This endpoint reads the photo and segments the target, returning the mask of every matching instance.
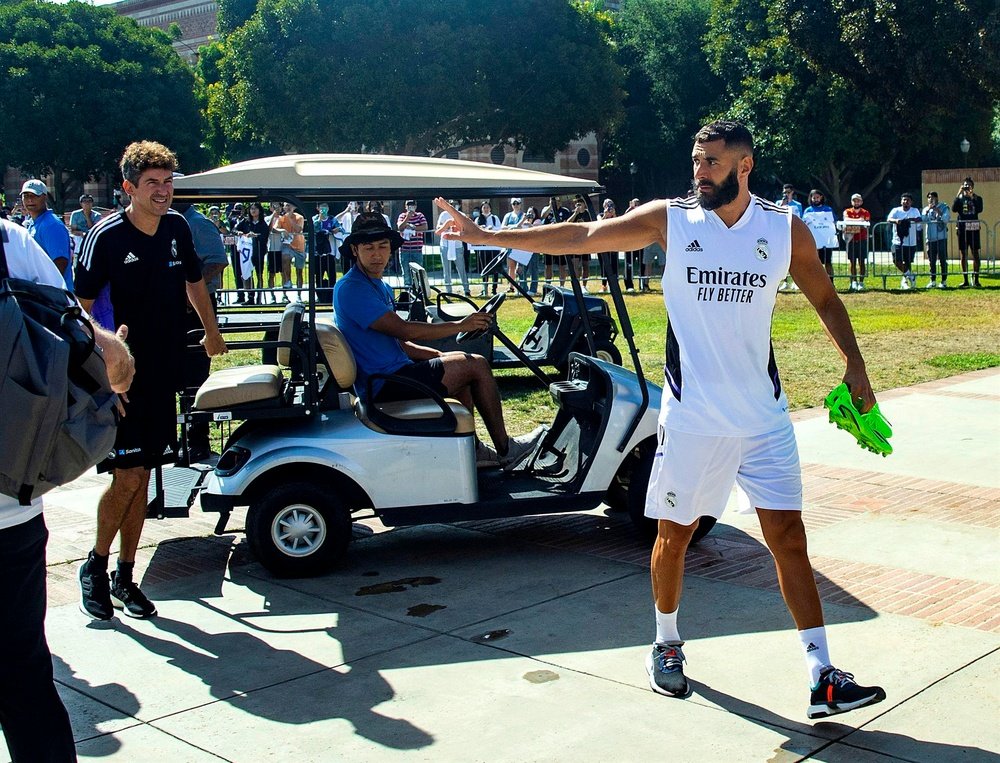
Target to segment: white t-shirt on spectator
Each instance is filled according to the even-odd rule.
[[[456,261],[462,254],[462,241],[455,239],[446,239],[442,237],[440,240],[440,251],[443,257],[451,261]],[[444,211],[440,214],[437,221],[439,227],[443,224],[453,219],[449,212]]]
[[[65,289],[65,281],[54,263],[24,228],[0,219],[0,235],[2,235],[8,270],[11,277]],[[28,521],[42,513],[43,506],[41,497],[34,499],[29,506],[20,506],[16,498],[0,494],[0,530],[15,526]]]

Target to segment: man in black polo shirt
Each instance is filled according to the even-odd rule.
[[[226,345],[218,329],[189,228],[182,215],[170,209],[173,195],[173,174],[177,164],[175,155],[163,145],[147,141],[129,144],[121,160],[124,190],[132,200],[128,207],[101,220],[89,233],[78,258],[76,289],[81,305],[88,311],[104,286],[109,286],[115,325],[128,325],[128,342],[135,358],[136,374],[128,395],[113,451],[97,470],[112,472],[112,482],[99,502],[96,544],[79,570],[82,612],[97,620],[111,619],[114,603],[130,617],[144,618],[156,615],[156,608],[132,580],[134,561],[145,517],[150,469],[175,459],[176,437],[175,393],[181,384],[185,349],[185,305],[189,299],[207,333],[201,343],[210,357],[226,352]],[[112,540],[121,533],[118,567],[108,578],[107,568]]]

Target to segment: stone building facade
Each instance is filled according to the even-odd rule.
[[[218,4],[213,0],[123,0],[113,6],[119,15],[131,17],[142,26],[154,26],[167,31],[174,22],[180,27],[182,34],[181,38],[173,43],[174,48],[182,58],[192,64],[196,61],[198,47],[206,44],[217,34],[217,22]]]

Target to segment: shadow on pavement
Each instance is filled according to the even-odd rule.
[[[209,634],[191,625],[161,616],[149,621],[158,628],[183,640],[181,644],[133,629],[123,621],[118,629],[148,651],[161,656],[178,669],[201,680],[214,698],[227,701],[241,711],[286,725],[308,724],[327,719],[341,718],[351,723],[357,734],[376,743],[398,749],[418,749],[433,744],[434,738],[405,720],[386,717],[374,711],[374,707],[394,698],[393,690],[377,671],[353,668],[348,672],[341,672],[306,658],[291,650],[277,649],[251,634],[239,632]],[[276,663],[284,665],[289,681],[308,682],[309,692],[293,702],[276,702],[273,694],[262,691],[268,687],[253,686],[254,666]]]
[[[829,741],[816,751],[801,749],[800,744],[789,740],[777,749],[804,756],[809,760],[838,762],[846,760],[844,746],[877,752],[890,751],[894,758],[932,763],[946,763],[950,761],[976,761],[980,763],[997,763],[1000,759],[997,753],[976,747],[920,740],[906,735],[879,730],[867,730],[832,721],[821,721],[814,725],[788,719],[762,707],[719,691],[699,681],[690,680],[696,695],[717,705],[728,712],[738,715],[756,724],[774,729],[780,729],[814,737],[818,732]],[[892,708],[892,704],[885,704],[886,711]],[[850,719],[849,712],[843,718]],[[804,694],[803,703],[808,699]]]
[[[245,713],[290,726],[336,718],[350,722],[358,736],[393,749],[410,750],[432,746],[434,737],[408,720],[386,717],[375,709],[396,696],[382,672],[417,665],[448,665],[450,651],[420,648],[420,642],[444,633],[476,644],[473,628],[489,631],[513,628],[516,635],[499,647],[455,650],[454,661],[505,659],[523,654],[588,652],[647,644],[652,634],[648,574],[642,565],[603,554],[598,545],[580,549],[581,537],[607,542],[609,518],[587,514],[518,522],[505,531],[439,525],[377,534],[355,543],[345,568],[317,579],[275,579],[250,558],[245,540],[226,546],[217,539],[187,539],[187,554],[206,551],[202,575],[178,576],[150,591],[155,601],[189,601],[232,624],[219,634],[200,629],[198,620],[184,622],[162,615],[137,628],[122,618],[116,630],[208,687],[210,695]],[[739,574],[726,585],[710,585],[692,573],[686,583],[700,587],[686,602],[687,631],[692,639],[791,629],[791,620],[777,590],[739,586]],[[744,557],[747,565],[774,565],[766,547],[746,534],[729,528],[714,545],[692,551],[704,563]],[[290,648],[272,646],[269,634],[295,635],[320,632],[344,655],[322,664]],[[702,695],[728,710],[762,723],[812,734],[814,729],[699,685]],[[379,648],[356,635],[365,624],[416,628]],[[267,618],[335,613],[338,627],[311,628],[286,620],[271,628]],[[149,569],[162,578],[179,559],[180,543],[158,546]],[[876,614],[858,601],[854,606],[832,608],[830,622],[864,620]],[[628,550],[645,553],[646,547],[617,516],[611,518]],[[226,581],[251,593],[241,612],[225,602]],[[429,615],[408,617],[418,601]],[[611,607],[618,612],[615,618],[604,617]],[[360,595],[374,589],[380,595]]]
[[[64,689],[60,693],[70,715],[74,739],[77,743],[97,737],[105,737],[97,754],[101,756],[115,754],[121,747],[120,742],[100,727],[104,723],[108,723],[126,718],[133,720],[140,708],[139,700],[130,690],[118,683],[95,685],[79,677],[63,659],[53,653],[52,658],[57,687]],[[100,700],[94,699],[99,694]]]

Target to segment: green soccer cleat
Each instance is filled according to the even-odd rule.
[[[885,457],[892,453],[893,449],[888,441],[892,434],[892,427],[881,413],[877,402],[867,413],[861,414],[855,406],[846,383],[841,383],[831,391],[824,401],[824,405],[829,411],[829,420],[839,428],[846,431],[856,439],[861,447]]]

